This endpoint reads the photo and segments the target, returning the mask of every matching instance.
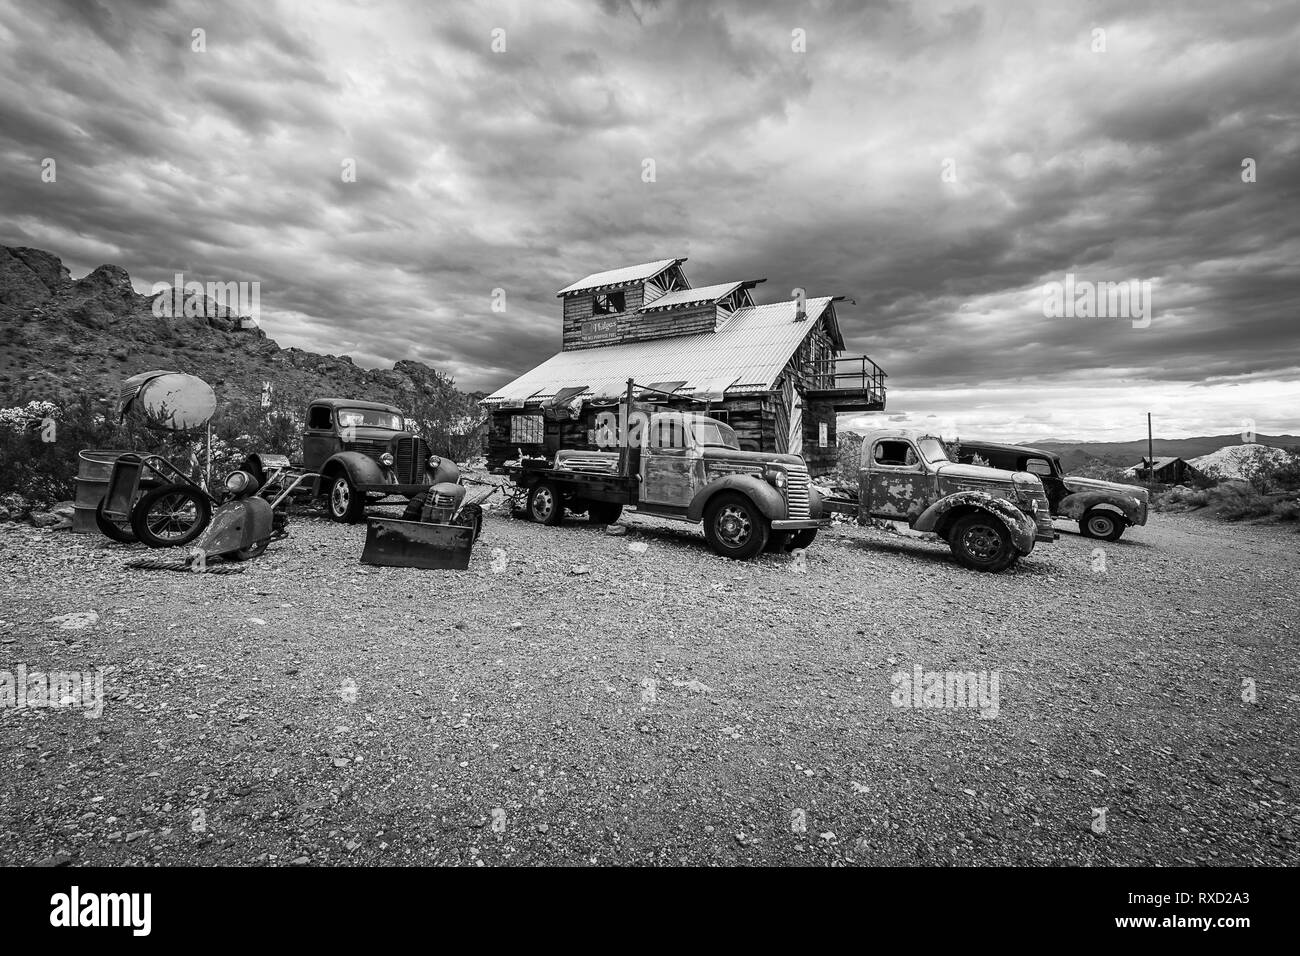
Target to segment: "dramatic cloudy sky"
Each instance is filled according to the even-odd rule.
[[[105,261],[125,266],[142,292],[179,271],[198,281],[259,280],[264,328],[280,342],[378,365],[413,357],[444,368],[465,387],[493,389],[547,357],[560,345],[557,289],[593,270],[680,255],[694,284],[766,276],[760,299],[783,297],[794,287],[855,298],[840,314],[850,350],[868,353],[891,374],[890,414],[990,438],[1140,438],[1148,409],[1167,436],[1234,433],[1248,417],[1261,433],[1300,432],[1300,14],[1295,0],[729,3],[554,0],[547,2],[0,2],[0,242],[53,250],[79,275]],[[1123,318],[1045,317],[1043,287],[1069,273],[1084,281],[1149,280],[1154,312],[1146,329]],[[55,183],[40,181],[42,159],[57,161]],[[506,312],[491,311],[495,288],[506,290]],[[642,181],[644,159],[654,159],[656,182]],[[356,182],[343,182],[344,160],[356,161]],[[194,51],[194,29],[205,30],[206,51]],[[1247,157],[1258,181],[1242,182]]]

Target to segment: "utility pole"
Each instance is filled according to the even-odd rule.
[[[1154,480],[1154,460],[1153,449],[1152,426],[1152,413],[1148,411],[1148,483],[1151,484]]]

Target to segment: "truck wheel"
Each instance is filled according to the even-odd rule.
[[[116,522],[104,515],[104,503],[102,499],[96,509],[96,524],[100,532],[112,540],[122,543],[133,543],[137,541],[136,536],[130,525],[130,521]]]
[[[949,545],[955,557],[963,566],[974,570],[995,572],[1007,569],[1017,561],[1019,556],[1014,547],[1010,534],[1005,526],[995,517],[983,511],[963,516],[953,525],[949,537]]]
[[[207,526],[211,518],[210,500],[199,490],[187,484],[175,483],[160,486],[145,494],[133,508],[131,514],[131,526],[137,538],[150,547],[168,547],[186,544],[198,537]]]
[[[789,544],[791,536],[790,532],[786,531],[772,531],[769,536],[768,541],[764,549],[765,553],[783,553],[791,549]]]
[[[1109,541],[1120,539],[1126,525],[1115,512],[1098,509],[1091,509],[1082,516],[1079,523],[1081,532],[1084,536]]]
[[[787,546],[787,550],[805,549],[811,545],[815,539],[818,529],[816,528],[808,528],[799,530],[793,533]]]
[[[561,497],[555,486],[548,482],[542,482],[533,487],[528,497],[528,509],[530,517],[535,521],[542,524],[552,526],[560,524],[563,517],[564,509]]]
[[[704,513],[704,531],[706,539],[714,551],[721,556],[738,560],[747,560],[762,552],[767,545],[771,529],[767,520],[750,499],[742,495],[728,492],[716,495],[709,501]]]
[[[622,504],[602,502],[590,502],[587,512],[589,521],[594,524],[603,525],[613,524],[620,518],[623,508]]]
[[[345,475],[338,475],[331,481],[328,499],[328,509],[331,519],[339,523],[354,524],[363,519],[366,500],[364,495],[358,492]]]

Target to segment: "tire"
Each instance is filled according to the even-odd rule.
[[[603,502],[590,502],[587,511],[589,521],[594,524],[601,525],[607,525],[616,523],[621,516],[623,508],[623,504]]]
[[[564,513],[564,507],[562,498],[557,488],[549,482],[540,482],[531,489],[528,499],[528,512],[532,520],[545,525],[552,526],[560,524]]]
[[[1110,541],[1114,541],[1120,538],[1126,526],[1124,519],[1114,512],[1101,509],[1090,509],[1081,518],[1079,524],[1081,534],[1087,537]]]
[[[792,551],[798,549],[806,549],[812,544],[816,537],[818,530],[817,528],[809,528],[805,529],[801,529],[793,533],[787,545],[787,550]]]
[[[748,497],[738,493],[724,492],[713,497],[706,507],[704,515],[704,534],[711,548],[721,556],[736,560],[748,560],[762,552],[767,545],[771,532],[769,521]]]
[[[1019,558],[1009,532],[1003,523],[994,516],[986,512],[977,512],[960,517],[953,526],[949,535],[949,545],[958,562],[969,569],[988,572],[998,572],[1011,567]]]
[[[764,549],[764,553],[783,553],[790,550],[790,545],[791,533],[787,531],[771,531],[768,541]]]
[[[129,519],[121,522],[115,522],[104,514],[104,502],[102,499],[96,509],[95,518],[97,526],[101,533],[112,540],[121,543],[135,543],[138,539],[131,527]]]
[[[327,508],[330,518],[337,523],[355,524],[364,518],[366,500],[364,495],[358,492],[346,475],[340,474],[331,479],[327,496]]]
[[[246,548],[240,549],[230,553],[226,556],[231,560],[236,561],[244,561],[253,559],[258,557],[265,552],[269,544],[269,537],[258,541]]]
[[[402,520],[413,521],[419,521],[425,503],[430,490],[426,490],[419,492],[410,500],[403,511]]]
[[[131,511],[131,525],[136,537],[143,543],[154,548],[180,546],[194,540],[205,530],[211,519],[211,502],[204,493],[187,484],[176,483],[161,486],[143,495]]]
[[[476,504],[470,504],[464,506],[456,517],[454,524],[473,528],[472,541],[477,541],[481,533],[483,520],[483,514],[481,506]]]

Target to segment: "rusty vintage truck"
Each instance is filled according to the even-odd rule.
[[[503,469],[527,496],[526,516],[542,524],[559,525],[566,510],[587,514],[590,521],[606,525],[617,520],[625,506],[635,508],[638,513],[702,524],[707,543],[720,556],[746,561],[765,551],[789,551],[810,546],[821,523],[820,496],[811,486],[807,465],[798,455],[741,450],[735,432],[724,422],[697,413],[640,408],[632,401],[633,383],[629,382],[627,396],[607,422],[598,421],[598,450],[559,450],[554,460],[522,458]],[[620,451],[599,450],[616,446]]]
[[[1056,540],[1045,490],[1038,476],[1022,471],[1009,471],[952,462],[941,438],[906,428],[868,431],[862,441],[857,488],[840,488],[821,503],[824,510],[854,515],[860,524],[875,519],[906,522],[912,530],[935,533],[946,541],[956,559],[966,567],[981,571],[999,571],[1012,567],[1021,556],[1029,554],[1036,543]]]
[[[330,518],[341,523],[357,523],[364,517],[366,506],[392,495],[409,499],[438,482],[456,480],[454,463],[433,453],[426,441],[408,429],[402,410],[384,403],[338,398],[318,398],[309,403],[298,466],[319,476],[310,490],[313,497],[325,497]]]
[[[1030,472],[1039,476],[1047,495],[1052,516],[1075,520],[1084,536],[1110,541],[1119,539],[1127,527],[1145,525],[1148,515],[1149,491],[1139,486],[1065,475],[1059,454],[1033,447],[963,440],[958,453],[959,461],[986,464],[995,468]]]

